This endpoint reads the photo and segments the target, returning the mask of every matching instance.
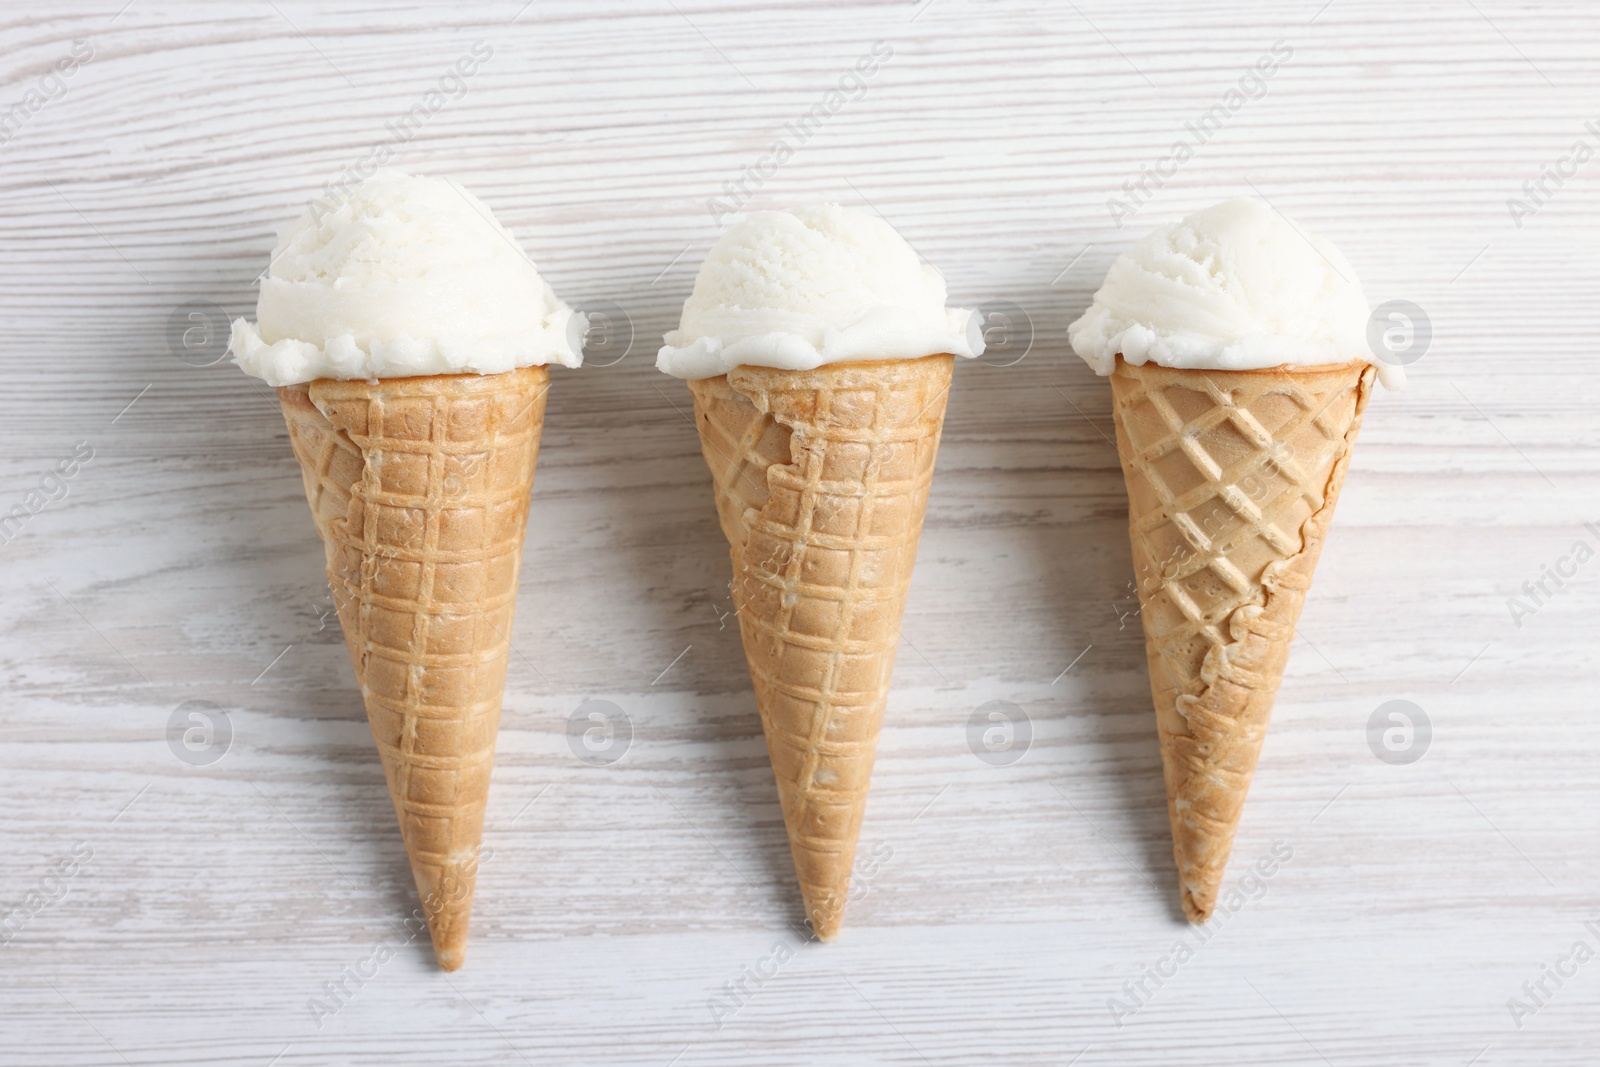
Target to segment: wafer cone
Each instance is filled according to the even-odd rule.
[[[507,662],[521,553],[548,383],[546,368],[531,367],[509,372],[353,381],[320,380],[277,390],[310,505],[326,549],[327,573],[439,963],[447,971],[463,962]]]
[[[1328,529],[1376,371],[1368,363],[1245,371],[1176,370],[1147,363],[1136,367],[1119,359],[1111,377],[1117,437],[1130,500],[1130,532],[1183,906],[1190,921],[1204,922],[1212,913],[1300,612]]]
[[[704,455],[712,473],[720,524],[732,548],[732,593],[808,920],[820,940],[832,941],[840,930],[866,798],[941,430],[954,357],[942,355],[916,359],[833,364],[804,372],[740,366],[725,376],[690,382]]]

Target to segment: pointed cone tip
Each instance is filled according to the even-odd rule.
[[[463,965],[465,956],[464,948],[456,947],[457,948],[435,949],[436,959],[441,969],[447,972],[453,972],[457,970]]]
[[[807,908],[809,914],[808,923],[816,939],[823,943],[833,943],[838,940],[842,927],[843,907],[832,908],[816,907]]]
[[[1186,888],[1181,892],[1181,902],[1186,917],[1190,923],[1197,925],[1205,924],[1211,917],[1214,911],[1217,894],[1215,890],[1202,897],[1198,897],[1190,890]]]

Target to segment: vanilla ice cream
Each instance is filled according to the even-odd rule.
[[[752,212],[730,225],[709,253],[683,309],[679,327],[665,335],[656,366],[665,373],[688,380],[719,376],[740,365],[802,370],[845,361],[918,358],[943,353],[972,357],[983,351],[980,323],[973,311],[945,307],[946,285],[938,271],[925,264],[892,226],[874,215],[830,203],[789,211]]]
[[[330,379],[389,378],[461,373],[491,374],[537,364],[580,365],[585,319],[560,302],[516,241],[477,197],[450,181],[383,170],[361,184],[341,204],[325,210],[319,203],[282,232],[259,294],[256,323],[233,322],[230,348],[239,367],[275,386]]]
[[[1118,354],[1128,363],[1215,370],[1243,370],[1289,365],[1319,365],[1364,360],[1378,365],[1380,378],[1390,389],[1404,384],[1403,368],[1380,360],[1367,341],[1369,309],[1356,272],[1332,243],[1304,230],[1260,200],[1240,197],[1194,213],[1175,225],[1147,235],[1116,259],[1088,311],[1068,328],[1072,347],[1099,375],[1111,374]]]

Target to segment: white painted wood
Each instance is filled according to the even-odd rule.
[[[22,905],[79,841],[94,854],[0,951],[0,1064],[1162,1064],[1583,1064],[1595,1061],[1600,962],[1585,963],[1519,1030],[1506,1002],[1581,939],[1600,948],[1600,787],[1594,775],[1597,563],[1518,628],[1505,601],[1600,521],[1596,170],[1589,161],[1518,228],[1505,202],[1594,130],[1599,35],[1592,5],[1470,2],[753,4],[705,0],[635,4],[191,3],[109,0],[0,10],[0,114],[84,40],[94,53],[0,150],[0,504],[17,503],[82,440],[95,455],[1,552],[1,902]],[[353,163],[479,39],[494,55],[395,157],[405,168],[456,175],[496,209],[568,300],[625,307],[639,339],[620,364],[554,375],[469,964],[447,978],[413,942],[319,1029],[307,1001],[370,953],[414,904],[403,854],[321,575],[321,555],[275,403],[231,366],[187,367],[167,350],[166,320],[186,300],[247,312],[276,228]],[[727,567],[682,386],[654,373],[651,356],[717,230],[705,205],[880,39],[894,56],[749,202],[760,207],[827,197],[878,209],[947,274],[956,301],[1014,300],[1032,315],[1037,340],[1018,365],[959,367],[863,843],[891,856],[868,881],[837,947],[796,945],[797,893],[725,588]],[[1251,187],[1345,249],[1376,301],[1405,297],[1425,307],[1436,335],[1408,390],[1374,400],[1236,846],[1236,874],[1284,841],[1293,858],[1120,1029],[1107,1003],[1192,933],[1180,922],[1140,635],[1126,598],[1130,569],[1107,389],[1067,352],[1064,333],[1121,247],[1147,228]],[[1105,204],[1279,40],[1293,56],[1121,230]],[[620,764],[591,768],[568,750],[566,716],[590,697],[624,707],[636,733]],[[1015,766],[990,767],[967,749],[967,717],[992,698],[1027,709],[1035,741]],[[1367,748],[1367,718],[1390,698],[1419,703],[1436,732],[1420,763],[1390,767]],[[163,739],[170,714],[191,699],[228,710],[232,750],[211,767],[180,763]],[[709,1003],[778,945],[794,955],[719,1030]]]

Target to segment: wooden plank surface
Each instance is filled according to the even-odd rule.
[[[1588,562],[1532,615],[1514,620],[1507,601],[1582,541],[1599,549],[1600,447],[1595,167],[1600,14],[1592,5],[1497,0],[1072,3],[361,3],[109,1],[0,10],[0,285],[0,511],[22,502],[75,449],[93,452],[1,550],[0,898],[13,929],[0,951],[0,1064],[1162,1064],[1590,1064],[1600,1041],[1600,962],[1573,962],[1576,942],[1600,952],[1600,787],[1595,774],[1598,563]],[[409,873],[322,576],[322,557],[273,397],[229,365],[187,366],[169,348],[169,319],[188,301],[246,315],[278,226],[385,141],[406,169],[456,176],[493,206],[569,302],[623,308],[636,339],[620,362],[553,375],[468,965],[447,977],[397,923],[414,905]],[[791,864],[727,594],[727,563],[682,385],[654,371],[652,355],[719,228],[708,206],[878,43],[893,53],[743,206],[833,199],[883,213],[948,277],[954,302],[1014,301],[1030,317],[1034,342],[1020,363],[959,366],[862,842],[877,858],[838,946],[801,945]],[[1121,248],[1148,228],[1237,193],[1257,194],[1340,244],[1374,301],[1413,300],[1434,331],[1407,389],[1372,404],[1237,841],[1231,880],[1274,853],[1290,853],[1205,943],[1180,920],[1106,386],[1069,353],[1064,334]],[[1291,54],[1121,227],[1106,205],[1276,47]],[[632,722],[631,748],[609,767],[583,764],[567,744],[568,715],[589,699],[611,700]],[[968,748],[968,717],[991,699],[1022,707],[1033,739],[1018,763],[992,767]],[[1369,748],[1368,718],[1397,698],[1422,707],[1434,731],[1423,759],[1392,766]],[[216,763],[184,763],[167,744],[167,724],[188,700],[223,709],[232,738]],[[407,140],[391,128],[479,43],[492,54]]]

